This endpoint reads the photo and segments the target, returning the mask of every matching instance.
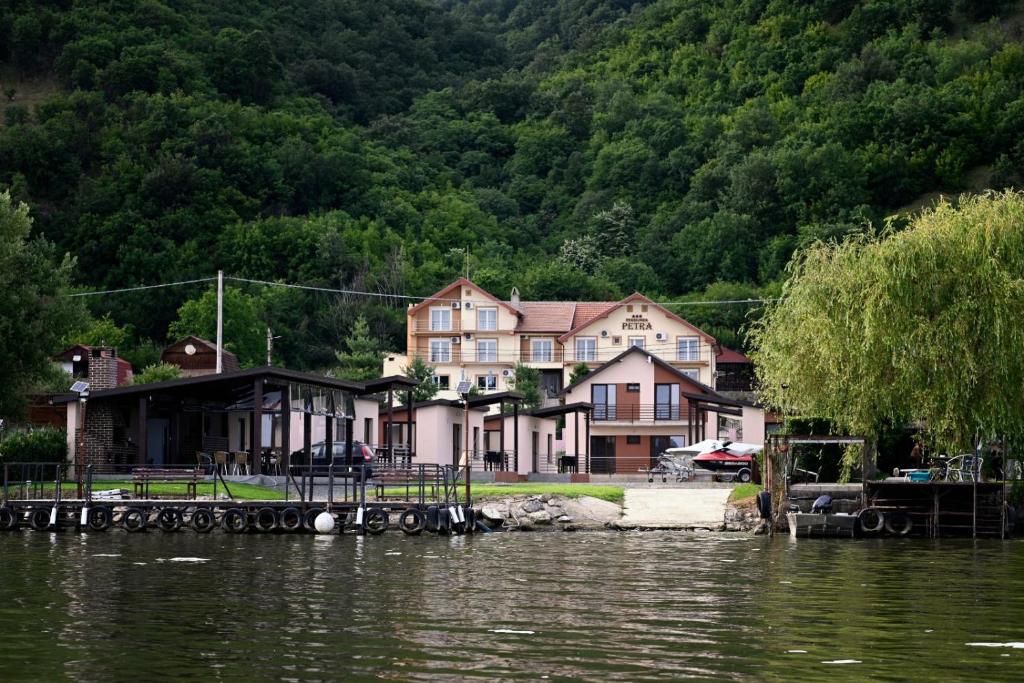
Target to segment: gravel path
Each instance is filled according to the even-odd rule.
[[[626,488],[625,493],[623,515],[617,524],[621,527],[630,528],[716,528],[723,523],[726,506],[731,489],[680,489]]]

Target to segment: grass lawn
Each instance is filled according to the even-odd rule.
[[[622,504],[624,497],[624,489],[620,486],[582,484],[544,483],[492,484],[481,484],[473,483],[471,490],[474,499],[479,498],[525,495],[559,495],[571,498],[577,498],[581,496],[590,496],[618,504]]]
[[[229,489],[235,500],[284,500],[283,492],[249,484],[229,482]],[[184,498],[187,492],[186,483],[151,483],[149,489],[150,495],[155,497],[172,496]],[[134,491],[133,484],[130,480],[102,480],[93,482],[93,490],[125,489],[130,493]],[[202,496],[213,496],[213,482],[199,482],[197,486],[197,495]],[[63,497],[69,497],[77,495],[77,486],[73,483],[63,483],[62,488]],[[217,491],[218,495],[223,495],[225,491],[223,486],[218,482]],[[52,496],[52,487],[43,494],[47,496]],[[12,489],[11,494],[16,496],[16,489]]]
[[[763,488],[761,485],[752,483],[744,483],[736,486],[732,491],[729,498],[729,502],[735,502],[745,500],[756,496]]]

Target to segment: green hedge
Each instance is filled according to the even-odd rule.
[[[0,462],[4,463],[13,462],[65,462],[67,455],[66,430],[50,428],[44,428],[29,432],[12,434],[0,442]]]

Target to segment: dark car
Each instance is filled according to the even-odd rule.
[[[374,455],[373,448],[359,441],[353,441],[352,452],[352,463],[354,476],[358,478],[364,466],[368,478],[372,476]],[[326,443],[322,441],[311,445],[312,465],[312,473],[316,476],[328,476],[331,462],[327,456]],[[346,467],[346,443],[342,441],[337,441],[332,443],[334,470],[335,476],[345,476],[349,473]],[[308,463],[302,449],[292,453],[291,462],[293,467],[298,467],[300,472],[304,472]]]

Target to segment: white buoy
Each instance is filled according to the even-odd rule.
[[[89,509],[86,507],[84,505],[81,511],[80,524],[83,527],[87,525],[88,521],[88,517]]]
[[[333,532],[335,525],[335,521],[333,515],[327,512],[322,512],[314,519],[314,526],[317,532],[321,534],[327,534]]]

